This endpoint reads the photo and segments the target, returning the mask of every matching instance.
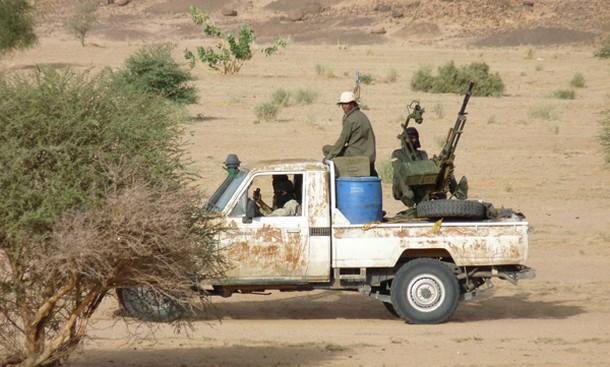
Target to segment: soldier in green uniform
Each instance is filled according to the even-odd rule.
[[[354,93],[347,91],[342,93],[337,103],[341,107],[344,112],[342,123],[342,130],[340,135],[336,142],[332,145],[327,145],[323,146],[324,161],[343,156],[365,156],[369,158],[370,164],[370,176],[378,176],[374,165],[376,157],[376,149],[375,136],[370,122],[367,116],[361,111]]]
[[[400,200],[406,206],[413,209],[418,203],[430,199],[428,194],[436,188],[434,183],[414,185],[411,186],[406,183],[408,177],[414,173],[407,170],[408,165],[403,164],[414,161],[425,161],[429,160],[428,154],[424,151],[419,149],[421,146],[417,129],[413,127],[408,127],[405,131],[406,136],[401,136],[401,141],[404,141],[403,148],[393,151],[391,159],[394,173],[393,178],[393,196],[396,200]],[[468,185],[466,177],[463,177],[458,184],[452,172],[450,172],[448,179],[448,188],[450,193],[457,199],[463,200],[467,198]]]
[[[421,161],[429,159],[426,152],[419,149],[421,146],[419,139],[419,134],[416,128],[409,126],[406,130],[406,141],[411,144],[406,144],[404,149],[398,149],[393,152],[391,158],[394,173],[393,178],[393,185],[392,189],[394,199],[402,201],[405,206],[409,207],[413,207],[418,203],[425,199],[427,194],[431,189],[432,185],[410,186],[406,184],[403,176],[407,175],[411,172],[404,172],[401,166],[403,162],[414,161]]]

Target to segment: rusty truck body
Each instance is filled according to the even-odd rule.
[[[408,220],[404,221],[388,220],[363,224],[351,224],[337,207],[335,168],[332,162],[326,163],[313,160],[282,160],[261,162],[250,169],[235,166],[207,205],[208,209],[218,212],[228,230],[221,235],[219,245],[226,257],[230,266],[225,279],[213,285],[211,293],[229,297],[234,292],[245,293],[272,290],[309,290],[318,289],[355,291],[382,301],[389,311],[411,323],[440,323],[450,318],[460,301],[472,298],[481,291],[492,286],[491,278],[499,278],[515,284],[521,279],[534,278],[534,270],[526,266],[528,251],[528,223],[521,217],[473,221]],[[259,179],[267,178],[284,174],[294,181],[301,209],[296,216],[256,216],[249,212],[248,204]]]

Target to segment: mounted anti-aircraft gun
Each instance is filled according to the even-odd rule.
[[[462,105],[455,123],[454,127],[450,129],[444,145],[438,157],[436,155],[433,159],[439,168],[439,173],[435,187],[435,191],[431,192],[430,199],[446,198],[447,188],[457,199],[465,199],[468,192],[460,192],[458,189],[467,190],[467,187],[461,187],[467,185],[466,178],[462,176],[461,183],[457,184],[453,175],[455,154],[457,145],[464,130],[464,126],[467,120],[465,111],[475,83],[471,80],[463,101]]]
[[[455,154],[456,148],[462,134],[466,120],[466,108],[475,82],[470,83],[454,126],[450,129],[445,143],[439,155],[429,159],[425,151],[419,150],[419,135],[416,129],[408,126],[411,119],[420,125],[423,121],[423,114],[425,110],[418,101],[413,101],[408,107],[409,114],[406,121],[402,126],[403,132],[397,137],[401,142],[401,149],[394,151],[392,155],[392,163],[394,172],[393,181],[393,194],[395,199],[399,200],[412,209],[422,202],[431,200],[446,199],[449,194],[458,199],[465,199],[467,195],[467,182],[464,176],[458,184],[453,176]]]

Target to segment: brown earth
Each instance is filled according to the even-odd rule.
[[[412,92],[409,86],[410,78],[421,65],[440,66],[453,59],[458,65],[484,61],[503,78],[507,88],[502,98],[472,97],[469,107],[469,119],[457,153],[457,173],[468,176],[473,197],[524,212],[531,224],[529,265],[537,270],[537,278],[515,286],[499,281],[489,294],[461,304],[448,324],[415,326],[394,319],[378,301],[349,293],[319,292],[243,295],[214,300],[215,308],[194,322],[195,330],[175,334],[165,324],[153,329],[136,321],[116,321],[117,301],[109,298],[95,318],[82,352],[67,364],[71,366],[258,366],[281,365],[312,366],[392,366],[415,365],[456,366],[607,366],[610,357],[610,174],[598,139],[600,114],[608,105],[610,65],[591,56],[601,36],[610,30],[610,8],[605,0],[461,1],[304,1],[136,0],[125,6],[108,5],[100,8],[101,21],[82,48],[61,26],[72,7],[67,0],[37,1],[45,10],[40,26],[40,45],[0,61],[5,68],[28,69],[39,63],[97,70],[104,67],[120,67],[128,56],[143,45],[163,41],[176,42],[176,60],[184,48],[209,43],[188,20],[188,5],[192,3],[210,10],[223,26],[233,30],[240,22],[252,23],[261,45],[279,34],[290,39],[289,46],[271,59],[258,55],[236,76],[223,76],[201,67],[195,68],[201,103],[188,108],[195,118],[187,128],[194,170],[201,174],[200,186],[209,194],[222,179],[221,165],[228,153],[237,153],[245,163],[274,158],[321,158],[321,144],[333,142],[339,133],[341,113],[333,104],[341,91],[352,88],[356,70],[372,75],[374,83],[363,86],[363,105],[374,126],[378,143],[378,169],[388,162],[409,102],[418,98],[427,109],[426,120],[420,127],[424,149],[433,154],[455,117],[463,97]],[[284,107],[275,122],[256,122],[254,107],[269,100],[278,88],[314,90],[319,96],[314,104]],[[553,91],[568,89],[575,72],[583,75],[587,85],[577,89],[574,101],[551,98]],[[402,209],[385,183],[384,209],[391,215]],[[127,335],[135,330],[145,337],[134,344]],[[220,15],[225,9],[236,10],[235,18]],[[386,34],[371,34],[370,29],[384,26]],[[548,112],[548,118],[532,117],[537,112]],[[394,71],[398,76],[394,82],[387,77]]]

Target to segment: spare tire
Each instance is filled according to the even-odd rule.
[[[482,202],[470,200],[434,200],[419,203],[416,208],[416,214],[418,218],[459,218],[475,220],[479,220],[485,218],[485,208]]]

